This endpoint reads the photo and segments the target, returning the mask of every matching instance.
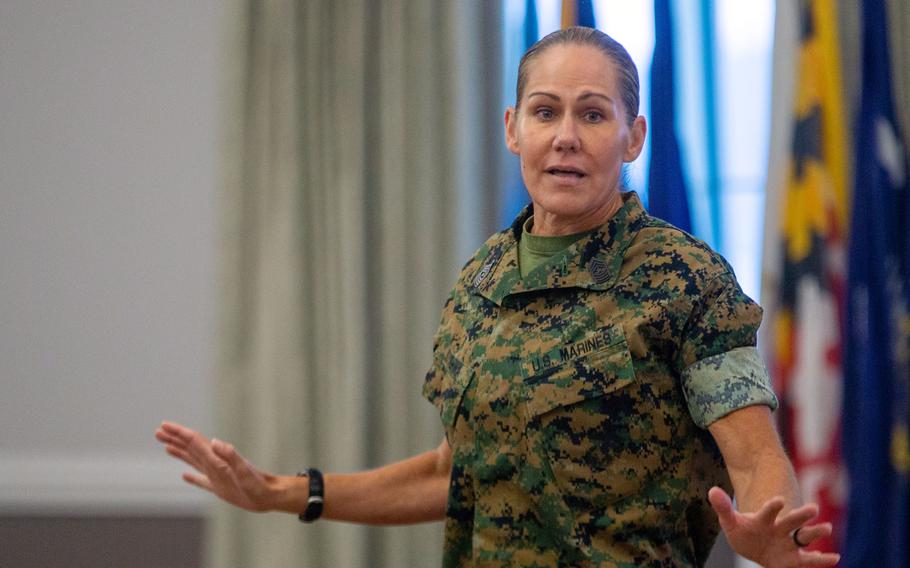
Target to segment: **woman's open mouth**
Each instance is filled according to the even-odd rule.
[[[580,170],[574,168],[558,167],[554,167],[546,170],[547,174],[553,175],[561,179],[574,180],[580,179],[586,176],[586,174]]]

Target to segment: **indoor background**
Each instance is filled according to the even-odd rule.
[[[182,467],[165,456],[152,436],[161,419],[172,419],[232,442],[257,465],[288,474],[312,465],[332,472],[370,468],[436,446],[442,434],[436,410],[419,396],[442,303],[462,264],[489,233],[503,227],[526,198],[503,142],[502,111],[513,100],[516,62],[529,42],[560,26],[562,0],[214,1],[0,0],[0,566],[127,566],[132,567],[437,566],[442,525],[381,529],[326,523],[303,527],[293,516],[236,512],[180,482]],[[627,2],[593,0],[594,23],[630,48],[642,78],[642,110],[651,125],[675,131],[693,231],[730,259],[745,290],[766,306],[763,342],[772,371],[782,370],[783,433],[805,474],[803,488],[832,502],[826,512],[845,520],[850,491],[840,447],[840,408],[860,408],[878,430],[842,436],[882,438],[899,458],[908,413],[851,403],[864,386],[829,367],[792,370],[773,322],[786,312],[787,246],[793,184],[789,175],[806,76],[804,10],[816,6],[821,33],[837,32],[818,61],[838,72],[818,101],[843,124],[833,151],[829,129],[820,161],[846,180],[831,209],[842,222],[812,243],[831,244],[846,286],[852,199],[869,188],[855,184],[866,162],[906,163],[907,149],[877,153],[857,142],[864,113],[863,2],[690,0]],[[907,131],[910,96],[910,42],[900,32],[910,27],[910,7],[893,0],[884,4],[890,45],[894,143]],[[655,34],[655,10],[671,13],[674,72],[672,114],[651,116],[651,64],[668,31]],[[629,172],[629,183],[654,210],[663,194],[649,183],[650,161],[666,159],[649,148]],[[870,508],[881,498],[906,509],[906,463],[895,458],[893,486],[860,495]],[[802,315],[829,341],[845,315],[826,312],[824,301]],[[829,377],[822,391],[787,397],[800,373]],[[821,470],[809,452],[801,430],[828,432]],[[906,394],[906,355],[897,352],[891,380],[898,396]],[[710,564],[729,567],[735,560],[721,541]],[[879,550],[896,566],[905,565],[907,550]],[[838,547],[874,545],[849,540],[841,520]],[[879,519],[881,533],[906,520]],[[837,351],[851,362],[848,335]],[[868,257],[884,259],[887,251],[871,248]],[[881,414],[894,419],[882,426],[870,418]],[[817,402],[802,415],[799,400]]]

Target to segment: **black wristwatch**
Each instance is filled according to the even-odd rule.
[[[299,516],[299,520],[305,523],[311,523],[320,518],[323,511],[324,495],[324,489],[323,476],[320,470],[313,468],[309,468],[304,471],[298,472],[298,476],[309,478],[309,495],[306,508]]]

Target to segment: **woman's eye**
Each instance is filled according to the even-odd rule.
[[[590,110],[584,113],[584,118],[587,122],[594,123],[600,122],[604,119],[604,115],[599,111]]]
[[[553,118],[554,114],[552,109],[546,108],[538,108],[535,112],[535,114],[539,119],[544,120],[548,120]]]

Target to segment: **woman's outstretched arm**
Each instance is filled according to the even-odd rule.
[[[767,406],[756,405],[737,410],[711,424],[708,428],[721,450],[737,497],[739,510],[734,508],[730,498],[720,487],[709,489],[708,499],[718,515],[721,527],[735,552],[768,568],[803,566],[834,566],[839,560],[839,554],[806,550],[802,548],[832,533],[831,523],[810,524],[818,513],[818,506],[813,503],[803,505],[793,470],[775,430],[770,410]]]
[[[372,470],[348,474],[325,474],[324,479],[324,509],[322,518],[349,522],[378,525],[409,524],[444,519],[451,468],[451,449],[444,438],[437,448],[398,462]],[[247,510],[260,512],[281,511],[297,514],[306,508],[309,495],[309,479],[305,477],[273,475],[258,469],[236,451],[231,444],[206,437],[194,430],[173,422],[163,422],[156,432],[156,437],[165,447],[167,453],[191,466],[196,471],[182,475],[185,481],[212,493],[229,503]]]

